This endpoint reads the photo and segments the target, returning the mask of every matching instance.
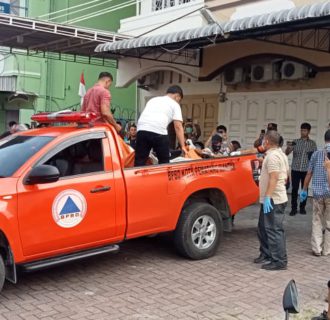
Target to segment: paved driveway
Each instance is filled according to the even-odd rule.
[[[311,255],[309,242],[311,221],[311,209],[307,216],[298,215],[294,217],[287,216],[286,221],[289,267],[287,271],[264,271],[251,262],[258,253],[258,244],[256,233],[258,206],[252,206],[240,212],[235,221],[235,228],[233,232],[224,236],[223,243],[216,256],[210,259],[201,261],[188,261],[177,256],[168,237],[145,238],[127,242],[121,246],[120,253],[91,259],[45,271],[22,275],[17,285],[7,284],[0,296],[0,319],[181,319],[240,319],[284,319],[284,314],[281,307],[283,290],[290,279],[294,278],[297,283],[300,296],[302,313],[299,319],[307,319],[303,315],[319,313],[325,306],[326,283],[330,276],[330,257],[315,257]]]

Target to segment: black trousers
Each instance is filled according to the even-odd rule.
[[[258,230],[257,232],[260,245],[260,254],[271,260],[275,264],[283,266],[283,265],[287,265],[287,261],[286,240],[283,224],[285,216],[284,212],[287,202],[277,205],[273,204],[273,209],[270,213],[266,214],[263,213],[263,205],[260,206],[260,211],[258,225]]]
[[[291,173],[292,192],[291,197],[291,209],[297,211],[298,195],[299,186],[303,187],[305,177],[306,177],[307,172],[303,171],[296,171],[292,170]],[[300,203],[300,209],[305,209],[307,198],[306,200]]]
[[[153,149],[158,159],[159,164],[165,163],[169,162],[170,153],[169,148],[169,140],[168,135],[163,135],[152,132],[146,131],[138,131],[137,136],[136,142],[135,157],[135,166],[144,166],[148,158],[151,149]]]

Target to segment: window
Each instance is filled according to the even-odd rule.
[[[90,139],[88,140],[84,140],[69,146],[63,149],[47,160],[44,164],[52,165],[58,168],[61,177],[64,177],[81,174],[85,174],[95,172],[104,171],[104,161],[102,145],[102,139]]]
[[[172,7],[184,4],[195,1],[193,0],[152,0],[152,11],[157,11]]]
[[[53,139],[53,137],[41,136],[10,136],[7,138],[5,138],[0,141],[0,177],[9,177],[16,171],[32,156]]]
[[[28,15],[27,12],[28,8],[27,7],[27,1],[29,0],[4,0],[0,1],[0,13],[3,14],[1,13],[16,15],[18,16],[25,17]]]

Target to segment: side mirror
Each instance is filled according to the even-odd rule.
[[[59,171],[56,167],[49,165],[40,165],[35,167],[29,172],[29,173],[25,179],[24,184],[29,185],[47,183],[55,182],[59,180],[60,175]]]
[[[289,314],[292,313],[294,314],[299,313],[299,308],[298,293],[296,285],[294,280],[291,280],[287,285],[284,292],[283,297],[283,308],[286,313],[286,315],[285,319],[289,319]]]

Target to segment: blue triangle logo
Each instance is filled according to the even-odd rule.
[[[60,213],[60,215],[67,214],[76,213],[81,211],[74,202],[70,196],[69,196],[66,201],[65,204],[62,209]]]

